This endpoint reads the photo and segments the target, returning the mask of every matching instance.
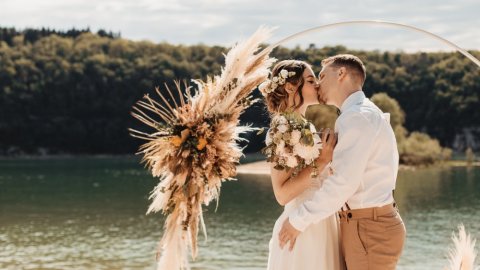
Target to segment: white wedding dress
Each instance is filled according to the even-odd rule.
[[[317,223],[311,225],[298,236],[293,250],[289,251],[289,243],[282,249],[280,249],[278,235],[284,221],[288,218],[289,212],[302,202],[313,195],[313,192],[320,187],[326,177],[326,169],[319,177],[312,179],[312,185],[305,191],[296,198],[285,205],[284,211],[275,223],[269,246],[268,270],[344,270],[344,261],[341,252],[339,236],[339,227],[336,215],[334,215]]]

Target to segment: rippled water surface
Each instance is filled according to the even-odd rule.
[[[0,269],[154,269],[154,250],[162,231],[163,219],[161,215],[144,215],[148,205],[148,195],[156,182],[134,158],[76,158],[64,160],[0,160]],[[442,269],[446,264],[446,253],[449,247],[451,233],[459,223],[464,223],[473,236],[480,239],[480,168],[432,168],[413,171],[402,171],[399,176],[396,195],[408,232],[406,247],[398,269]],[[266,265],[272,225],[283,209],[275,203],[268,176],[240,176],[238,181],[225,183],[221,195],[219,209],[215,212],[215,205],[211,205],[205,215],[209,238],[206,245],[200,235],[200,250],[198,260],[192,264],[193,269],[263,269]]]

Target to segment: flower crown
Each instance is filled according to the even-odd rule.
[[[272,79],[268,79],[259,85],[258,87],[261,92],[263,96],[267,96],[268,94],[273,92],[277,87],[285,84],[286,83],[286,79],[295,75],[296,73],[293,71],[288,71],[285,69],[281,69],[277,76],[272,77]]]

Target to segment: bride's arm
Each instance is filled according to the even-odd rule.
[[[275,196],[278,203],[283,206],[299,195],[309,187],[311,183],[311,178],[312,168],[308,167],[304,169],[295,177],[291,178],[292,170],[288,171],[280,170],[275,169],[273,164],[270,164],[272,184]],[[329,133],[325,133],[322,139],[323,143],[323,148],[319,157],[315,160],[319,172],[323,171],[327,165],[332,159],[333,151],[336,141],[336,137],[332,131],[328,137]]]

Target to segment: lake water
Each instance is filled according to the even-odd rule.
[[[157,182],[134,158],[76,158],[72,159],[28,160],[0,160],[0,269],[155,269],[154,251],[162,232],[163,218],[161,214],[145,216],[149,202],[147,196]],[[406,246],[398,269],[443,269],[447,264],[446,254],[451,243],[450,238],[459,223],[463,223],[476,239],[480,239],[480,168],[431,168],[400,172],[395,195],[408,231]],[[268,176],[239,176],[238,181],[224,183],[218,210],[214,211],[215,205],[210,206],[205,216],[209,238],[206,244],[200,235],[200,247],[199,258],[192,265],[194,269],[264,269],[267,262],[268,244],[274,222],[283,209],[275,202]]]

